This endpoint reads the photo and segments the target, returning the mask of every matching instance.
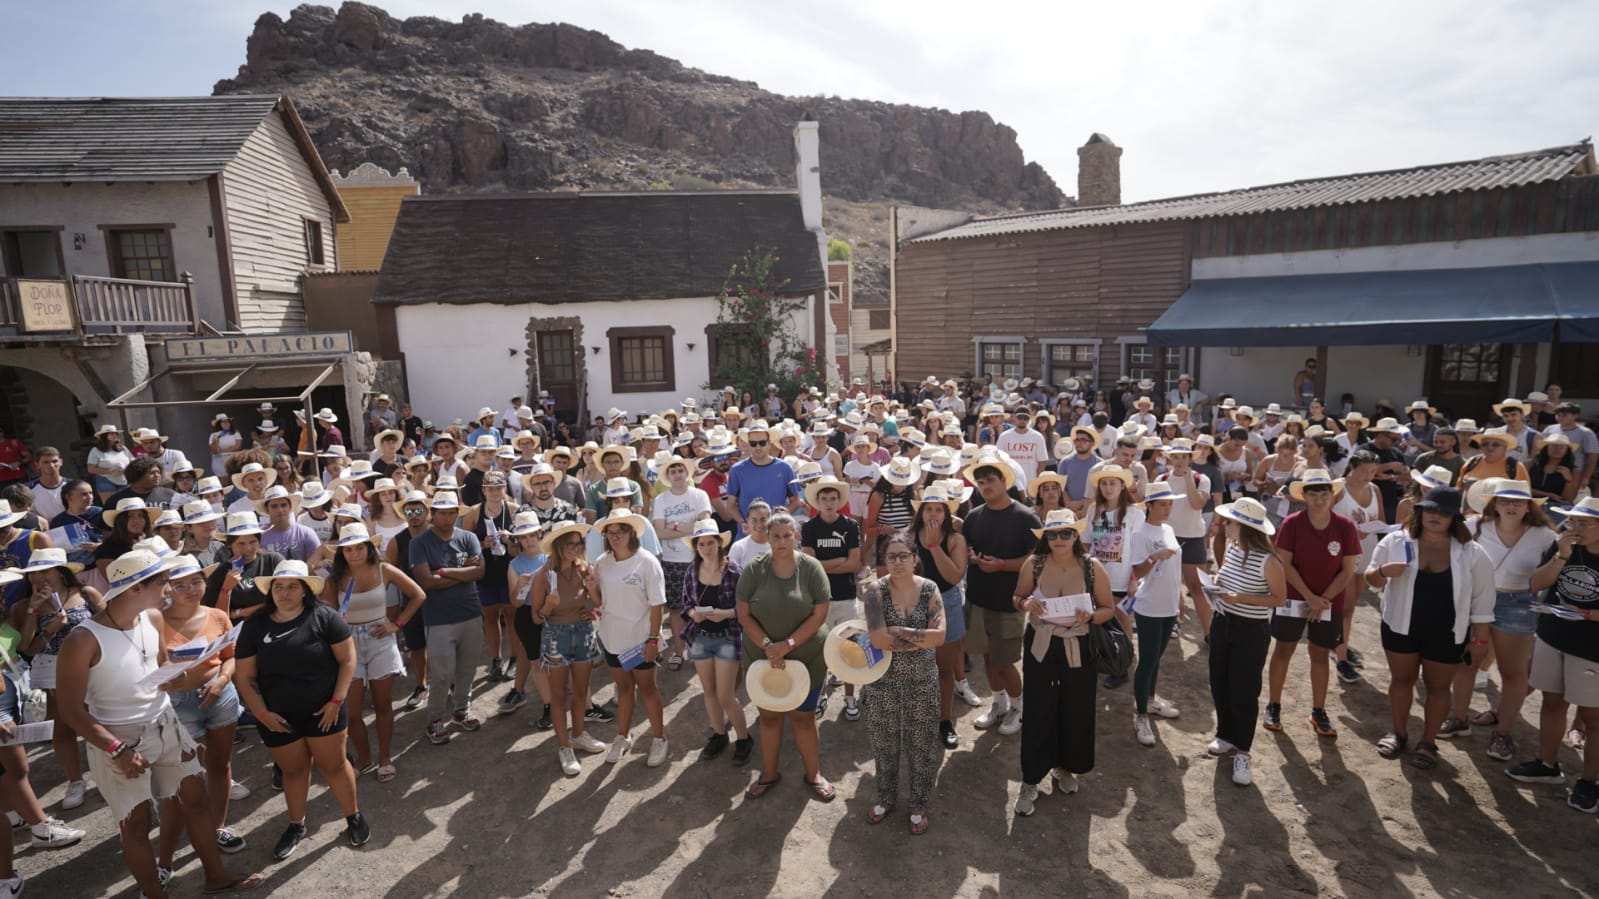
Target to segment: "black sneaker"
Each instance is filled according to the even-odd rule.
[[[542,713],[535,726],[538,730],[547,731],[553,729],[553,722],[551,714],[551,707],[548,703],[542,706]]]
[[[1356,668],[1364,668],[1364,663],[1362,655],[1353,648],[1349,646],[1346,650],[1347,661]]]
[[[1122,675],[1107,675],[1104,680],[1104,687],[1108,689],[1113,689],[1121,687],[1127,684],[1131,680],[1129,675],[1124,674]]]
[[[584,716],[585,721],[589,722],[608,723],[614,721],[615,717],[614,713],[597,704],[591,704]]]
[[[732,761],[735,767],[743,767],[749,762],[753,747],[753,736],[734,741]]]
[[[487,679],[491,682],[497,682],[502,679],[501,659],[497,657],[491,659]]]
[[[286,829],[273,850],[273,857],[277,860],[284,860],[290,857],[296,850],[300,844],[307,836],[307,829],[305,825],[291,823]]]
[[[952,722],[948,720],[944,720],[940,722],[940,733],[942,743],[945,749],[954,749],[958,747],[959,743],[958,737]]]
[[[1313,708],[1309,717],[1309,721],[1317,735],[1325,738],[1336,739],[1338,733],[1325,710],[1321,708]]]
[[[274,764],[271,779],[271,785],[274,790],[279,791],[283,791],[283,773],[280,767]]]
[[[1599,813],[1599,781],[1578,778],[1568,798],[1567,805],[1576,810],[1589,814]]]
[[[1281,720],[1281,703],[1268,703],[1266,707],[1263,719],[1263,726],[1266,730],[1274,732],[1280,732],[1284,729]]]
[[[1506,769],[1506,773],[1511,779],[1524,783],[1534,783],[1565,784],[1565,778],[1558,764],[1552,765],[1547,764],[1537,759],[1526,761]]]
[[[729,739],[725,733],[713,733],[701,751],[700,756],[702,760],[714,758],[722,753],[729,745]]]
[[[246,841],[227,827],[223,827],[216,830],[216,839],[219,850],[224,853],[231,854],[239,852],[246,848]]]
[[[371,838],[371,830],[362,813],[358,812],[346,818],[347,825],[346,833],[350,846],[358,848],[366,844]]]
[[[1360,679],[1360,675],[1352,663],[1345,660],[1340,660],[1336,662],[1336,671],[1338,678],[1342,683],[1348,684],[1357,683]]]

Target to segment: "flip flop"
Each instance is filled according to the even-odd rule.
[[[1467,720],[1472,726],[1495,727],[1498,725],[1499,721],[1496,711],[1489,709],[1470,715]]]
[[[869,824],[880,824],[893,810],[893,805],[874,804],[865,817]]]
[[[668,669],[672,671],[680,670],[683,660],[681,656],[674,653],[669,659],[667,665]]]
[[[836,789],[823,777],[819,777],[815,782],[806,779],[805,783],[818,800],[824,802],[831,802],[837,797]]]
[[[215,895],[244,892],[254,890],[261,886],[264,882],[264,875],[260,873],[254,873],[236,879],[227,884],[216,887],[208,887],[203,890],[203,895]]]
[[[776,774],[774,778],[768,781],[758,779],[754,782],[746,789],[745,794],[746,799],[758,799],[765,795],[770,789],[780,783],[781,779],[781,774]]]
[[[387,783],[393,780],[397,774],[397,770],[393,764],[378,766],[375,780],[379,783]]]
[[[352,763],[352,765],[355,769],[358,777],[377,770],[379,766],[374,762],[370,762],[363,766]]]
[[[925,833],[930,826],[930,819],[925,810],[910,814],[910,833],[913,835],[920,835]]]

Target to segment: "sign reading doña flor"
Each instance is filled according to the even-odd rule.
[[[64,281],[34,280],[17,279],[16,283],[19,300],[19,309],[23,331],[30,332],[70,331],[74,328],[73,304],[67,285]]]

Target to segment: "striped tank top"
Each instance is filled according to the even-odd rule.
[[[1264,569],[1273,554],[1260,551],[1248,551],[1236,544],[1230,544],[1227,548],[1223,563],[1218,572],[1217,581],[1222,590],[1228,593],[1258,596],[1268,596],[1271,592],[1264,575]],[[1265,619],[1270,617],[1272,611],[1269,607],[1229,602],[1218,597],[1213,599],[1214,607],[1228,615],[1242,618]]]

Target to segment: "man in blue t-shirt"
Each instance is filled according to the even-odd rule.
[[[792,468],[787,462],[773,456],[770,431],[764,421],[756,420],[747,431],[744,440],[749,449],[749,458],[739,462],[730,469],[727,484],[722,488],[723,516],[736,522],[742,534],[744,525],[744,513],[755,499],[764,499],[773,509],[787,508],[791,511],[797,508],[798,502],[791,483],[795,476]]]
[[[438,492],[431,498],[431,528],[412,538],[408,548],[411,575],[427,594],[421,613],[426,627],[428,658],[428,739],[435,744],[446,743],[452,738],[445,715],[448,694],[454,691],[453,721],[463,730],[476,731],[482,723],[469,709],[471,686],[484,646],[482,616],[476,583],[484,577],[485,563],[480,542],[472,532],[455,527],[459,514],[459,500],[453,492]]]

